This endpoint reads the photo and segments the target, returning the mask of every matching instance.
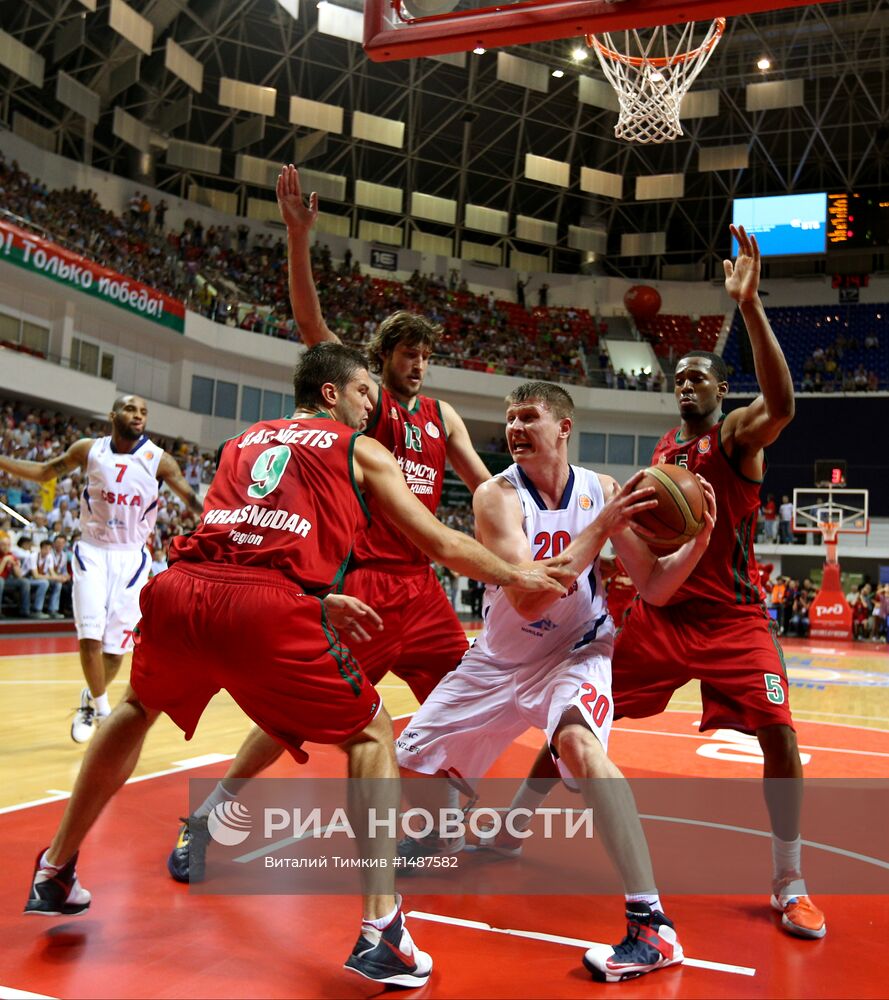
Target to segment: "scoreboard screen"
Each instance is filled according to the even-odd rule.
[[[733,203],[733,223],[737,226],[743,225],[748,233],[755,235],[763,256],[788,256],[806,254],[823,254],[826,248],[827,210],[827,193],[822,192],[811,194],[799,194],[735,199]],[[737,254],[737,241],[732,240],[732,255]]]
[[[863,248],[889,245],[889,196],[868,195],[852,192],[828,193],[827,249],[835,247]]]
[[[821,459],[815,461],[815,472],[814,477],[816,486],[823,487],[833,486],[839,488],[844,488],[847,484],[847,464],[845,460],[837,459]]]

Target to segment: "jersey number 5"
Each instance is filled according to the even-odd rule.
[[[291,456],[291,449],[285,445],[281,445],[263,450],[254,463],[250,474],[253,481],[247,491],[249,497],[255,499],[263,499],[277,488]]]

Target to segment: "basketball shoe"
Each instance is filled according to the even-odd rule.
[[[210,839],[207,816],[181,818],[182,825],[176,844],[168,858],[167,865],[169,873],[174,880],[184,883],[198,883],[204,881],[206,851]]]
[[[46,850],[41,850],[38,854],[35,864],[30,893],[24,909],[24,914],[35,914],[47,916],[71,916],[81,914],[89,908],[91,900],[91,894],[80,886],[76,873],[77,853],[63,866],[40,865]]]
[[[362,921],[361,933],[344,967],[376,982],[405,987],[421,987],[428,981],[433,965],[431,957],[416,947],[405,925],[405,919],[401,909],[402,897],[396,893],[397,914],[385,929],[381,930],[366,920]]]
[[[826,921],[823,913],[812,901],[808,895],[787,895],[786,888],[792,883],[803,879],[798,871],[785,872],[773,882],[773,893],[770,900],[772,908],[782,914],[781,922],[784,929],[792,935],[809,939],[820,939],[826,935]]]
[[[86,743],[93,735],[96,728],[96,711],[93,705],[90,690],[86,688],[81,691],[80,705],[75,712],[71,727],[71,739],[77,743]]]
[[[613,947],[600,945],[590,948],[583,957],[583,964],[598,982],[617,982],[638,977],[661,968],[681,963],[685,959],[673,924],[660,910],[653,910],[644,902],[633,901],[626,904],[626,915],[628,922],[627,934],[621,943]]]

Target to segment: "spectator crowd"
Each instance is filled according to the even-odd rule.
[[[879,641],[889,641],[887,637],[887,616],[889,616],[889,584],[882,584],[875,587],[869,581],[852,587],[846,598],[852,610],[853,637],[857,639]]]
[[[103,208],[95,191],[71,187],[55,190],[24,172],[15,161],[8,162],[0,151],[0,216],[72,251],[185,302],[188,308],[220,323],[261,334],[297,341],[301,338],[288,304],[286,244],[281,236],[252,232],[247,224],[205,226],[200,219],[186,219],[180,230],[166,227],[167,203],[162,199],[153,205],[145,193],[135,191],[121,216]],[[312,249],[312,267],[327,324],[347,343],[363,347],[385,316],[399,309],[421,312],[443,327],[444,334],[434,363],[492,373],[629,389],[664,389],[663,373],[614,371],[604,347],[599,347],[597,326],[586,310],[548,306],[548,284],[539,286],[536,307],[498,299],[493,291],[477,295],[453,269],[447,278],[415,272],[406,283],[366,276],[347,249],[341,262],[334,261],[329,246],[316,242]]]
[[[781,636],[808,637],[810,624],[810,608],[817,594],[817,586],[809,579],[797,580],[785,575],[774,581],[766,580],[763,585],[767,595],[767,603]],[[853,639],[887,642],[887,621],[889,617],[889,584],[874,585],[869,581],[853,586],[845,598],[852,611]],[[764,567],[767,574],[770,567]]]
[[[142,209],[149,201],[139,194],[139,213],[129,211],[123,218],[102,207],[96,192],[73,187],[52,190],[20,169],[16,161],[8,163],[0,150],[0,215],[12,223],[34,231],[42,237],[112,270],[137,280],[175,298],[184,299],[188,291],[190,279],[170,239],[149,225],[148,216]]]
[[[828,347],[817,346],[804,361],[800,389],[805,392],[871,392],[880,390],[880,380],[877,372],[862,361],[859,341],[853,336],[846,336],[841,332]],[[865,356],[879,349],[879,339],[876,333],[870,332],[862,339]]]
[[[136,190],[120,216],[101,206],[97,192],[71,187],[52,190],[0,154],[0,215],[98,263],[186,302],[187,307],[220,323],[260,334],[299,341],[299,330],[290,313],[287,285],[287,251],[283,237],[252,231],[246,223],[203,226],[201,219],[187,219],[179,230],[166,227],[167,202],[162,198],[153,204],[145,193]],[[345,343],[365,346],[382,318],[399,308],[423,313],[445,329],[435,364],[487,372],[628,390],[663,391],[669,386],[662,370],[615,370],[599,335],[601,328],[585,309],[549,307],[548,284],[539,285],[536,306],[526,305],[526,281],[516,281],[516,303],[472,291],[454,269],[447,277],[414,273],[406,283],[364,275],[348,248],[340,262],[334,261],[329,246],[316,242],[312,249],[313,270],[324,316]],[[877,356],[880,340],[874,328],[861,338],[840,332],[828,346],[817,346],[803,363],[799,389],[809,392],[866,392],[880,389]]]
[[[768,581],[765,586],[770,611],[777,625],[780,636],[808,637],[810,625],[809,610],[818,590],[810,579],[799,580],[781,575],[775,582]]]

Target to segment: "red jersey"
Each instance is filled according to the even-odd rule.
[[[355,536],[366,526],[369,515],[355,484],[352,466],[352,452],[357,435],[353,429],[324,415],[294,420],[271,420],[258,423],[223,444],[215,476],[206,496],[202,521],[194,533],[174,539],[170,559],[277,570],[296,582],[305,593],[323,594],[340,584]]]
[[[441,497],[446,460],[447,435],[439,401],[419,395],[409,409],[402,404],[387,390],[380,385],[378,401],[365,433],[378,441],[394,455],[412,492],[434,515]],[[355,543],[351,567],[369,566],[398,573],[429,567],[428,557],[393,527],[371,498],[369,505],[372,524]]]
[[[721,422],[700,436],[684,440],[680,438],[680,428],[674,428],[661,438],[653,453],[652,464],[677,464],[703,476],[713,486],[717,503],[716,524],[707,549],[691,575],[670,600],[670,605],[696,598],[734,604],[759,604],[764,599],[759,586],[759,574],[753,550],[753,540],[760,499],[760,482],[742,476],[721,445]]]

